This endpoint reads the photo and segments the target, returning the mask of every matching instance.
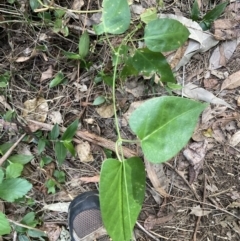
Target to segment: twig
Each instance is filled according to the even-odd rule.
[[[91,133],[87,131],[77,131],[75,135],[76,136],[83,139],[88,141],[94,144],[101,146],[110,150],[115,151],[115,142],[112,141],[99,136],[95,134]],[[29,122],[35,125],[36,125],[42,129],[49,131],[51,131],[53,127],[53,125],[48,124],[32,120],[29,120]],[[122,147],[123,153],[125,157],[129,158],[138,155],[133,151],[126,147]],[[66,129],[65,127],[61,127],[60,129],[63,133]],[[79,142],[79,140],[75,138],[73,139],[75,142]]]
[[[201,216],[198,216],[196,223],[194,232],[193,237],[193,241],[197,241],[197,233],[199,226],[201,218]],[[205,203],[206,189],[206,175],[204,175],[204,180],[203,195],[203,203]],[[202,208],[204,208],[204,204],[202,204]]]
[[[46,234],[46,231],[43,231],[39,229],[25,225],[18,222],[14,221],[10,219],[8,219],[9,222],[21,227],[33,230],[40,232],[42,232]]]
[[[154,236],[149,232],[138,222],[136,222],[137,226],[148,235],[152,238],[157,241],[159,241],[159,239]]]
[[[14,149],[20,142],[24,137],[26,134],[24,134],[16,141],[18,142],[15,142],[13,146],[0,158],[0,167],[4,162],[10,155]]]
[[[189,188],[192,192],[197,200],[200,201],[200,199],[195,191],[191,186],[187,180],[179,173],[177,169],[173,167],[170,163],[167,162],[163,164],[165,164],[165,165],[174,171],[181,177],[184,182]]]

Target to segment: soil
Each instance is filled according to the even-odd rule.
[[[10,128],[2,127],[0,144],[17,141],[24,132],[30,137],[20,143],[13,153],[34,154],[34,159],[24,167],[23,176],[33,184],[33,188],[29,193],[26,200],[16,203],[0,202],[7,217],[12,220],[19,222],[25,214],[33,210],[40,219],[38,228],[44,230],[67,230],[67,212],[43,210],[45,204],[68,202],[74,197],[81,193],[98,188],[98,182],[82,182],[81,177],[98,177],[102,161],[109,155],[115,158],[115,152],[106,152],[108,146],[117,139],[114,118],[109,113],[109,119],[91,103],[99,96],[104,96],[108,107],[112,102],[112,87],[102,81],[97,84],[95,82],[100,73],[111,74],[113,70],[111,63],[111,50],[106,40],[94,34],[92,27],[84,24],[85,15],[68,16],[64,21],[69,28],[69,35],[65,36],[60,32],[54,32],[51,25],[42,21],[38,14],[31,11],[28,1],[15,1],[15,4],[11,4],[4,0],[0,4],[0,76],[9,71],[11,77],[6,88],[0,88],[0,112],[2,122],[5,113],[11,109],[15,111],[17,118],[12,119],[12,125],[17,127],[18,131]],[[194,55],[189,62],[175,73],[178,81],[184,77],[187,83],[193,83],[207,90],[230,104],[232,109],[220,105],[210,104],[209,111],[201,116],[196,131],[186,147],[176,157],[162,165],[160,182],[164,182],[163,188],[168,195],[160,195],[153,185],[151,179],[147,177],[146,194],[142,210],[134,230],[136,240],[207,241],[240,240],[240,144],[231,145],[229,141],[240,128],[239,117],[240,87],[221,90],[221,86],[226,77],[222,79],[218,77],[209,70],[209,60],[215,47],[207,51]],[[40,132],[43,137],[47,138],[49,131],[47,129],[34,133],[33,126],[26,122],[27,116],[23,117],[24,102],[34,99],[44,98],[48,106],[46,117],[43,122],[52,126],[57,122],[62,126],[66,127],[78,118],[80,124],[79,129],[95,135],[92,139],[83,138],[89,145],[93,161],[83,162],[77,157],[68,156],[61,167],[57,163],[53,148],[46,148],[43,154],[52,157],[53,162],[42,167],[39,164],[43,155],[39,155],[35,138]],[[118,82],[116,96],[121,134],[123,139],[137,139],[126,124],[125,115],[132,103],[163,95],[169,95],[167,89],[141,77],[129,78],[124,82]],[[90,29],[90,52],[86,61],[92,65],[87,71],[83,63],[79,65],[76,61],[68,60],[62,51],[77,52],[79,36],[84,28]],[[193,0],[170,1],[165,0],[162,13],[180,14],[190,19],[190,11]],[[225,66],[217,69],[218,76],[233,74],[240,70],[240,46],[239,43]],[[189,149],[196,142],[207,144],[198,170],[195,164],[191,164],[184,154],[184,150]],[[49,193],[45,183],[53,176],[54,170],[64,171],[67,180],[56,188],[56,193]],[[49,88],[49,83],[60,70],[67,79],[57,87]],[[203,15],[222,1],[200,1]],[[93,10],[100,9],[101,4],[92,1],[85,1],[82,10]],[[134,2],[145,8],[157,6],[154,0],[141,0]],[[132,151],[141,155],[139,146],[127,143],[126,147]],[[54,3],[72,9],[73,0]],[[1,238],[5,240],[17,240],[14,232]],[[115,47],[121,42],[122,36],[110,39]],[[49,78],[43,78],[43,74],[51,67]],[[35,204],[31,206],[25,203],[31,199]],[[77,145],[80,139],[79,135],[73,145]],[[226,12],[221,15],[222,19],[227,18]],[[58,237],[49,240],[63,240]],[[140,30],[138,37],[144,34]],[[103,139],[96,139],[96,135]],[[202,145],[199,150],[204,151]],[[204,117],[209,119],[204,122]],[[87,16],[90,20],[92,15]]]

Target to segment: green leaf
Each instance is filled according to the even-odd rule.
[[[138,71],[133,67],[133,63],[132,58],[131,56],[126,62],[120,74],[120,77],[124,79],[130,76],[136,76],[138,75]]]
[[[64,51],[63,54],[69,59],[76,60],[80,60],[81,58],[82,57],[78,54],[70,52]]]
[[[65,173],[62,171],[55,170],[54,173],[54,177],[56,177],[57,181],[60,183],[65,183]]]
[[[20,176],[23,169],[23,165],[18,163],[9,163],[11,164],[7,166],[6,171],[6,177],[7,179],[16,178]]]
[[[49,164],[52,160],[52,158],[48,156],[43,156],[40,162],[40,166],[41,168],[45,165]]]
[[[63,163],[65,159],[67,154],[67,150],[63,143],[59,141],[60,142],[56,142],[55,147],[55,152],[57,160],[60,165],[62,165],[62,163]]]
[[[2,168],[0,168],[0,185],[2,183],[4,176],[4,170],[3,172]]]
[[[71,141],[75,134],[77,130],[79,122],[77,121],[79,120],[75,120],[72,124],[68,126],[66,130],[63,134],[61,139],[65,141]]]
[[[58,124],[55,124],[50,133],[50,139],[52,140],[56,140],[58,137],[60,133],[59,127]]]
[[[64,76],[62,72],[60,70],[55,77],[50,83],[49,86],[50,88],[54,87],[58,85],[62,82],[63,82],[64,78]]]
[[[198,4],[198,2],[199,1],[195,0],[193,4],[193,6],[191,12],[191,18],[194,22],[195,21],[199,20],[200,16],[200,10]]]
[[[115,1],[109,0],[103,0],[103,4],[102,2],[103,7],[102,18],[102,23],[99,24],[94,26],[94,29],[97,35],[104,34],[102,33],[120,34],[124,33],[129,27],[131,18],[130,9],[127,0],[113,0]]]
[[[149,8],[147,9],[140,15],[141,21],[147,24],[152,21],[157,19],[157,9],[155,8]]]
[[[166,58],[159,52],[153,52],[146,48],[142,49],[140,49],[136,50],[134,55],[132,58],[132,64],[134,68],[145,75],[149,76],[155,74],[153,73],[157,73],[161,75],[161,81],[164,82],[176,82],[171,69],[170,66],[166,60]]]
[[[145,170],[144,165],[141,159],[136,157],[134,157],[121,162],[114,159],[108,159],[103,162],[100,177],[100,205],[103,222],[106,229],[111,238],[115,241],[129,241],[131,238],[133,229],[141,208],[144,199],[145,189]]]
[[[55,17],[58,18],[62,18],[64,15],[66,11],[61,9],[56,9],[54,12]]]
[[[46,140],[42,138],[40,140],[39,138],[38,145],[38,154],[40,155],[43,151],[45,148],[46,144]]]
[[[172,90],[178,90],[182,89],[182,85],[169,82],[168,81],[167,86]]]
[[[180,47],[188,38],[189,34],[190,34],[188,30],[183,24],[178,21],[173,19],[169,19],[165,18],[166,19],[157,19],[153,21],[152,21],[146,25],[144,34],[144,38],[146,45],[151,51],[156,52],[162,52],[171,51],[176,49]]]
[[[36,9],[40,8],[41,5],[40,4],[38,0],[29,0],[29,3],[32,10],[33,11]]]
[[[203,104],[195,101],[178,97],[169,97],[165,96],[165,97],[154,98],[147,101],[132,113],[129,123],[132,130],[139,137],[144,154],[149,161],[155,163],[162,163],[172,158],[185,146],[191,137],[201,112],[207,107],[207,104]]]
[[[85,31],[81,36],[79,42],[79,54],[83,60],[86,56],[87,56],[89,51],[90,41],[89,35],[87,31]]]
[[[98,96],[94,101],[92,105],[96,105],[95,106],[103,104],[106,100],[104,96]]]
[[[2,87],[3,88],[7,86],[11,76],[10,74],[11,73],[7,71],[2,75],[0,75],[0,89]]]
[[[56,184],[54,180],[50,179],[45,183],[45,185],[47,188],[48,189],[48,193],[53,193],[53,195],[56,191],[55,188]]]
[[[71,141],[66,140],[66,141],[63,142],[64,145],[71,154],[73,156],[75,156],[76,152],[75,153],[75,149]]]
[[[113,52],[112,59],[112,64],[113,66],[121,64],[126,62],[128,54],[129,47],[126,45],[121,45],[117,47],[116,47]]]
[[[41,237],[47,237],[46,233],[40,230],[33,230],[29,229],[27,232],[30,237],[36,238],[40,238],[40,240],[44,240],[46,239],[41,239]]]
[[[1,212],[0,213],[0,237],[1,235],[10,234],[11,230],[10,224],[9,223],[5,215]]]
[[[36,221],[35,218],[35,214],[34,212],[30,212],[24,216],[21,221],[21,223],[31,227],[36,227],[36,226],[38,223],[37,219]]]
[[[18,236],[18,240],[21,241],[30,241],[28,237],[26,235],[20,234]]]
[[[30,162],[34,157],[33,155],[17,154],[15,155],[13,155],[8,158],[9,161],[13,163],[18,163],[24,165]]]
[[[0,146],[0,154],[3,155],[13,146],[13,143],[5,143],[1,145]]]
[[[11,179],[7,179],[3,181],[0,185],[0,198],[1,198],[6,201],[11,202],[12,202],[16,199],[20,198],[27,194],[31,189],[32,188],[32,184],[27,181],[27,180],[19,178],[15,178]]]
[[[200,25],[201,25],[201,27],[205,26],[207,27],[202,30],[206,30],[210,28],[211,23],[215,20],[219,18],[224,11],[226,7],[228,4],[228,2],[223,2],[225,3],[222,3],[218,5],[213,9],[210,11],[204,16],[202,21]]]

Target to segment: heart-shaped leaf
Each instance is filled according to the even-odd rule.
[[[178,21],[173,19],[164,18],[162,19],[157,19],[148,23],[145,28],[144,38],[146,45],[151,51],[156,52],[164,52],[174,50],[180,47],[188,38],[189,34],[190,34],[188,30],[183,24]]]
[[[133,229],[143,202],[145,190],[145,170],[143,162],[140,158],[134,157],[121,162],[115,159],[108,159],[103,162],[100,177],[100,205],[103,222],[106,229],[111,238],[115,241],[129,241],[131,238]]]
[[[113,0],[115,1],[109,0],[103,0],[103,6],[102,21],[99,25],[95,25],[94,27],[95,33],[99,35],[103,33],[120,34],[124,33],[129,27],[131,17],[129,5],[127,0]]]
[[[159,163],[165,162],[176,155],[187,143],[191,137],[200,114],[207,106],[207,104],[203,104],[195,101],[178,97],[166,96],[151,99],[147,101],[134,111],[129,120],[130,126],[140,139],[143,152],[146,157],[150,162]]]
[[[146,48],[136,50],[134,55],[132,58],[132,64],[134,68],[145,75],[151,75],[155,73],[157,73],[161,75],[161,81],[164,82],[176,82],[172,72],[170,66],[166,60],[166,58],[159,52],[153,52]]]

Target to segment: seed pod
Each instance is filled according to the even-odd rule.
[[[85,31],[81,36],[79,42],[79,54],[83,60],[86,57],[89,51],[89,45],[90,41],[89,36],[87,31]]]

